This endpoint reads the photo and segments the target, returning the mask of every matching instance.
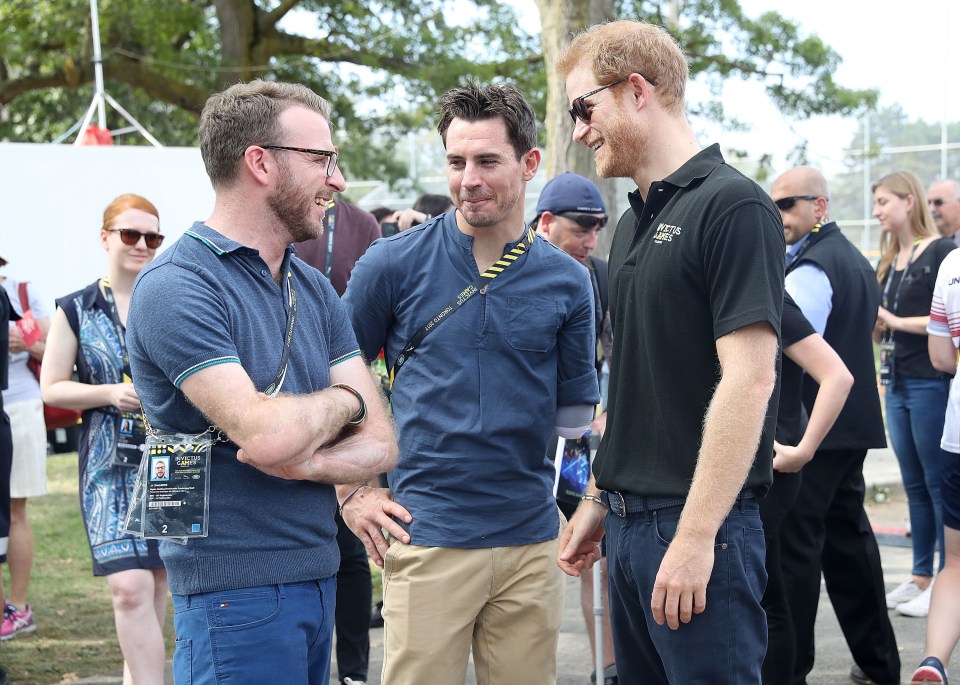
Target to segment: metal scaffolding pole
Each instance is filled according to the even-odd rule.
[[[136,130],[155,147],[163,147],[161,143],[144,128],[135,118],[112,97],[106,91],[104,83],[98,9],[97,0],[90,0],[91,26],[94,57],[94,91],[92,100],[83,117],[66,132],[54,140],[54,144],[62,143],[75,131],[79,130],[74,146],[82,145],[84,135],[96,110],[98,125],[102,129],[106,129],[106,119],[105,104],[109,104]]]

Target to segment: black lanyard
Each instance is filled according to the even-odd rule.
[[[333,262],[333,254],[336,212],[335,205],[332,200],[326,214],[327,220],[327,247],[324,273],[328,280],[331,278]]]
[[[284,381],[287,369],[289,355],[296,318],[296,297],[293,285],[292,271],[288,267],[286,279],[287,283],[288,303],[287,326],[284,341],[284,345],[280,365],[274,380],[264,391],[269,397],[278,393]],[[209,245],[209,241],[194,233],[187,231],[188,235]],[[288,256],[284,258],[284,263],[289,264]],[[221,250],[216,254],[224,254]]]
[[[108,277],[103,277],[101,281],[104,297],[109,306],[109,312],[117,330],[118,339],[121,349],[123,364],[123,372],[125,376],[132,379],[132,373],[129,361],[129,357],[125,341],[125,327],[121,323]]]
[[[288,269],[286,278],[288,295],[288,307],[287,324],[283,350],[279,368],[274,381],[263,392],[270,397],[278,394],[284,381],[287,369],[290,349],[292,344],[292,338],[294,331],[296,315],[296,297],[293,285],[292,271]]]
[[[910,268],[914,261],[914,256],[922,239],[917,238],[914,242],[913,247],[910,254],[910,258],[903,272],[895,290],[892,309],[889,305],[889,300],[888,296],[896,265],[896,255],[892,262],[885,279],[885,285],[883,293],[883,307],[895,315],[897,314],[901,289],[908,276]]]
[[[498,275],[517,260],[533,243],[535,239],[535,233],[532,228],[528,228],[526,236],[516,246],[509,250],[489,268],[474,281],[457,294],[455,298],[444,307],[412,336],[402,350],[393,366],[391,373],[391,384],[400,369],[428,334],[453,313],[461,307],[473,296],[479,292],[485,292],[487,285]]]

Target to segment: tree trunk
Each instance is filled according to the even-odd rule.
[[[546,120],[547,140],[546,161],[545,165],[548,179],[566,171],[572,171],[592,180],[599,188],[612,220],[608,225],[611,230],[616,223],[618,202],[615,179],[600,180],[596,174],[592,153],[588,148],[572,141],[573,124],[568,114],[569,106],[564,82],[555,71],[559,54],[571,41],[574,34],[594,24],[614,18],[613,0],[589,0],[582,2],[571,0],[536,0],[541,20],[541,41],[548,87]],[[613,231],[605,229],[599,233],[595,254],[604,259],[608,253]]]

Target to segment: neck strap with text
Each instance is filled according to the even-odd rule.
[[[454,299],[446,305],[411,337],[403,348],[391,370],[391,384],[402,366],[410,357],[416,348],[421,344],[425,337],[476,294],[485,290],[486,286],[498,275],[504,271],[529,249],[535,239],[535,233],[532,228],[528,228],[525,238],[507,252],[475,280],[458,293]]]

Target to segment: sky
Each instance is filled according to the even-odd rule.
[[[804,34],[815,34],[840,54],[843,60],[834,77],[838,84],[850,88],[879,88],[881,107],[899,103],[911,118],[934,122],[960,120],[960,3],[955,0],[915,0],[907,4],[899,0],[806,0],[794,3],[770,0],[739,0],[745,13],[752,18],[772,9],[797,22]],[[714,127],[703,132],[701,144],[718,141],[724,146],[746,149],[756,156],[768,152],[774,154],[774,170],[788,167],[787,154],[801,141],[808,139],[809,160],[829,175],[842,169],[843,151],[857,130],[857,120],[823,116],[788,126],[764,93],[761,84],[730,80],[724,85],[723,98],[726,111],[753,126],[748,134],[732,134]],[[539,19],[534,0],[514,0],[529,31],[539,31]]]

